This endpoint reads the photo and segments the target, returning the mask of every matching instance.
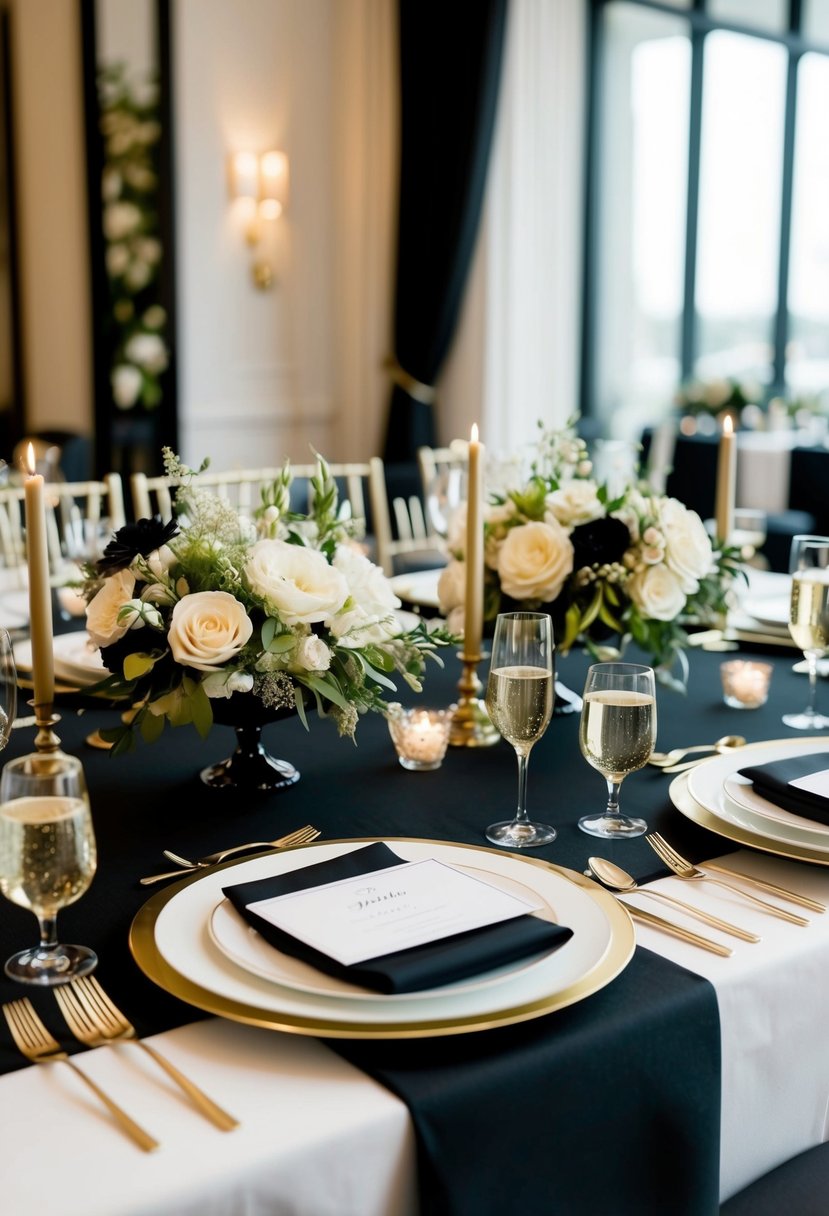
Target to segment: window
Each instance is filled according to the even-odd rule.
[[[595,418],[608,435],[629,438],[670,412],[675,392],[685,380],[730,378],[757,385],[761,397],[829,394],[829,156],[824,117],[829,107],[829,0],[808,0],[792,5],[778,0],[705,0],[692,6],[648,0],[592,0],[592,59],[585,269],[582,412]]]

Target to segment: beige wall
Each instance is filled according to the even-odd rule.
[[[91,431],[93,410],[91,377],[90,318],[79,6],[66,0],[11,0],[12,50],[19,229],[24,381],[29,429],[53,427]]]

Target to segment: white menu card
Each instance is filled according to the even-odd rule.
[[[540,907],[446,864],[432,859],[395,866],[327,884],[254,902],[248,909],[290,935],[346,966],[524,915]]]

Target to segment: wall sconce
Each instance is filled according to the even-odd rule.
[[[230,158],[230,196],[245,222],[245,238],[249,246],[256,252],[265,234],[265,222],[279,219],[288,203],[289,168],[287,155],[283,151],[272,150],[260,154],[244,151],[233,154]],[[257,287],[263,290],[270,288],[274,280],[273,267],[268,259],[255,252],[252,268],[253,281]]]

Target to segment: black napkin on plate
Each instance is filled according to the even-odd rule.
[[[249,905],[261,900],[403,864],[402,860],[381,841],[335,858],[287,873],[224,888],[224,893],[237,910],[270,944],[332,976],[385,993],[404,993],[436,987],[491,970],[535,953],[555,948],[572,937],[572,930],[530,914],[355,964],[344,965],[277,928],[249,909]]]
[[[750,779],[757,794],[781,808],[829,825],[829,798],[792,786],[789,782],[824,770],[829,770],[829,752],[813,752],[739,770],[740,775]]]

